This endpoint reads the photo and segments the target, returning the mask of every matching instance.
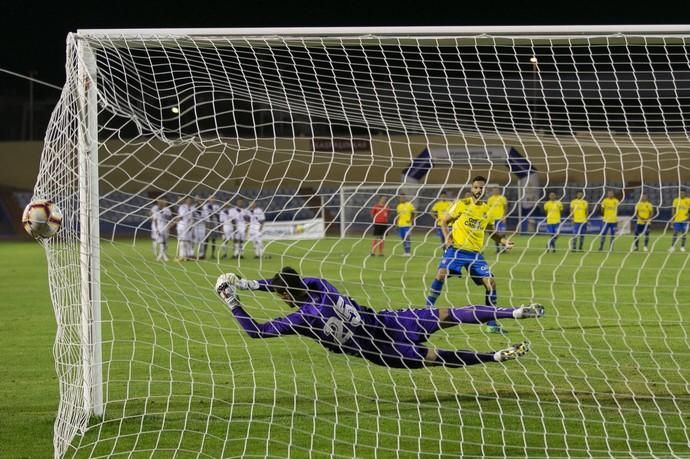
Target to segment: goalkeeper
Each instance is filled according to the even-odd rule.
[[[498,351],[488,352],[476,352],[464,350],[445,350],[428,348],[423,345],[433,333],[441,329],[463,324],[478,324],[497,319],[519,319],[541,317],[545,311],[540,304],[532,304],[515,308],[500,308],[480,305],[467,307],[385,310],[378,312],[358,304],[352,299],[342,294],[325,279],[302,277],[292,268],[285,267],[271,279],[259,280],[245,280],[231,273],[220,275],[215,287],[218,294],[229,307],[241,326],[253,338],[266,338],[297,334],[314,339],[330,351],[364,358],[376,364],[393,368],[416,368],[441,365],[449,367],[461,367],[470,365],[511,360],[524,355],[529,349],[529,342],[523,342]],[[277,293],[288,305],[299,309],[287,315],[264,323],[258,323],[243,308],[237,295],[237,290],[255,290]]]

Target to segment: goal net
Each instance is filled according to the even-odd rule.
[[[61,392],[53,439],[55,457],[150,456],[228,457],[689,456],[688,316],[690,260],[684,252],[687,208],[681,194],[690,184],[689,105],[690,101],[689,28],[453,28],[80,31],[67,37],[67,82],[47,132],[34,198],[51,198],[65,213],[59,235],[44,242],[57,327],[54,356]],[[305,335],[252,340],[213,291],[217,276],[230,271],[248,279],[270,278],[284,266],[330,281],[340,292],[375,310],[423,307],[443,253],[432,208],[445,190],[449,200],[463,199],[475,176],[486,177],[487,191],[507,198],[499,219],[516,246],[507,252],[486,236],[484,255],[495,280],[499,307],[542,302],[547,314],[539,320],[501,321],[505,334],[488,333],[485,327],[468,323],[437,332],[424,345],[431,348],[495,351],[528,339],[533,350],[516,361],[456,368],[433,366],[413,370],[390,368],[326,349]],[[447,280],[436,307],[485,304],[485,291],[465,274]],[[294,312],[273,294],[250,290],[239,292],[243,308],[260,323]],[[381,196],[391,212],[384,224],[383,256],[369,256],[374,246],[372,207]],[[395,214],[402,193],[414,207],[407,258]],[[613,210],[613,234],[599,235],[606,227],[602,207],[609,190],[618,201]],[[555,225],[543,211],[550,194],[564,206]],[[265,226],[225,218],[231,207],[251,221],[263,209]],[[653,208],[647,220],[634,219],[643,193]],[[578,212],[577,192],[588,204]],[[583,211],[586,227],[573,219]]]

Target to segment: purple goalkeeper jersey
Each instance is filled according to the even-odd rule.
[[[427,340],[429,335],[438,329],[438,311],[433,309],[421,310],[409,309],[394,311],[385,310],[377,313],[371,309],[360,305],[350,298],[340,293],[334,286],[324,279],[307,277],[302,279],[308,290],[308,298],[296,312],[259,324],[240,306],[233,307],[232,312],[245,331],[253,338],[264,338],[296,334],[312,338],[331,351],[362,357],[380,365],[396,367],[421,367],[426,350],[420,344]],[[261,280],[259,290],[269,291],[270,280]]]

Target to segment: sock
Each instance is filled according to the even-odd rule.
[[[579,249],[579,250],[583,250],[584,236],[580,236]]]
[[[406,238],[404,241],[404,249],[405,253],[410,253],[411,245],[411,241],[410,241]]]
[[[489,324],[492,322],[496,324],[495,319],[510,319],[514,318],[514,308],[498,308],[493,306],[481,305],[474,305],[470,306],[449,308],[449,318],[445,321],[461,324],[478,324],[485,323]]]
[[[644,246],[647,247],[649,243],[649,235],[646,235],[645,237]]]
[[[440,350],[439,348],[436,352],[442,365],[449,367],[461,367],[471,365],[491,362],[495,362],[494,353],[480,353],[462,350]]]
[[[685,247],[686,243],[686,236],[684,233],[681,240],[681,247]]]
[[[486,291],[485,298],[485,304],[491,306],[496,306],[497,302],[497,293],[496,289],[491,289]]]
[[[486,291],[485,300],[486,305],[493,306],[495,307],[497,303],[497,293],[495,289],[491,289]],[[488,326],[498,326],[498,323],[494,320],[490,320],[486,322]]]
[[[443,288],[444,283],[445,282],[437,279],[434,279],[431,286],[429,294],[426,299],[426,305],[429,306],[434,306],[434,305],[441,293]]]

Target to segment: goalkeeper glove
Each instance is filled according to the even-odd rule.
[[[216,292],[220,297],[229,307],[239,306],[239,298],[237,297],[235,283],[238,277],[233,274],[223,274],[218,277],[215,287]]]
[[[260,285],[258,281],[254,280],[249,280],[243,279],[239,276],[232,273],[228,273],[224,276],[227,276],[228,282],[229,284],[234,286],[240,290],[258,290]]]

